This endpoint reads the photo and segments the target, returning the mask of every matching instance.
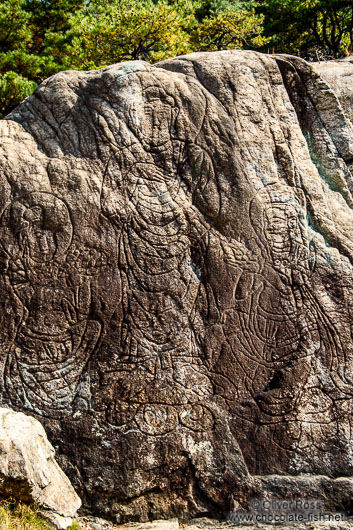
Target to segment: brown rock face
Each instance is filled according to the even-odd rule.
[[[352,487],[350,479],[338,483],[328,477],[353,476],[352,416],[353,382],[352,305],[353,289],[353,235],[352,192],[353,132],[328,85],[302,60],[286,56],[273,57],[252,52],[221,52],[188,55],[151,66],[143,62],[126,63],[91,72],[62,72],[43,83],[38,90],[0,124],[1,248],[1,363],[3,403],[40,418],[60,456],[60,463],[87,505],[99,515],[115,515],[120,521],[181,516],[218,515],[264,490],[276,492],[275,480],[252,475],[326,475],[332,505],[346,508]],[[277,492],[306,491],[293,479],[279,480]]]

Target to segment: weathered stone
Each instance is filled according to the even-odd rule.
[[[10,497],[20,501],[36,503],[52,522],[56,521],[59,528],[64,528],[73,522],[71,518],[75,516],[81,504],[80,500],[69,481],[56,462],[54,449],[48,441],[42,425],[35,419],[20,412],[16,412],[0,407],[0,497]]]
[[[70,527],[74,524],[74,519],[71,517],[65,517],[61,515],[56,512],[44,510],[40,510],[39,513],[42,518],[46,520],[46,522],[50,524],[50,526],[57,529],[58,530],[65,530]]]
[[[82,516],[77,519],[77,521],[81,528],[85,530],[112,530],[119,527],[115,525],[110,521],[96,517],[92,516]]]
[[[213,529],[217,529],[224,528],[228,526],[229,528],[230,523],[228,522],[222,521],[218,521],[207,518],[199,518],[197,519],[192,520],[188,523],[182,524],[181,527],[182,530],[186,530]]]
[[[353,121],[353,59],[351,56],[343,59],[313,63],[313,67],[318,73],[330,86],[332,88],[339,99],[342,106],[347,116]]]
[[[317,483],[324,474],[330,491],[328,509],[349,509],[351,500],[334,478],[353,475],[352,417],[353,379],[352,309],[353,287],[353,235],[352,192],[353,132],[332,90],[304,61],[291,57],[231,51],[188,55],[152,66],[142,62],[125,63],[90,72],[63,72],[46,81],[0,125],[1,344],[2,402],[40,417],[58,451],[59,461],[90,509],[119,523],[204,515],[218,517],[238,507],[246,509],[251,499],[267,492],[281,497],[306,493],[298,474],[310,474]],[[289,477],[275,489],[270,480],[274,474]]]
[[[149,523],[133,523],[124,525],[120,525],[116,528],[122,530],[179,530],[179,525],[178,521],[174,519],[175,520],[156,520]]]

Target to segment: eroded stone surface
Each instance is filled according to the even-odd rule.
[[[318,63],[314,63],[313,65],[316,71],[327,81],[338,97],[346,114],[351,117],[349,118],[353,121],[353,57],[348,57],[340,60],[325,61]]]
[[[1,247],[1,354],[3,403],[39,416],[58,449],[60,463],[95,514],[114,516],[118,522],[204,515],[221,515],[273,486],[255,475],[353,475],[351,406],[353,394],[352,293],[353,230],[351,165],[353,158],[353,133],[331,89],[304,61],[290,57],[231,51],[212,54],[192,54],[152,66],[142,62],[126,63],[91,72],[63,72],[48,80],[0,125]],[[297,481],[279,484],[276,496],[297,492]],[[332,493],[329,508],[335,509],[337,496]],[[348,487],[341,503],[348,510]],[[338,483],[326,478],[334,492]]]

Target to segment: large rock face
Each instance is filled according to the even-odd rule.
[[[88,505],[100,514],[111,513],[121,520],[222,513],[262,491],[306,491],[292,476],[301,473],[334,477],[353,475],[352,415],[353,381],[352,307],[353,287],[353,233],[352,192],[353,132],[329,86],[302,60],[287,56],[272,57],[251,52],[223,52],[187,55],[152,66],[142,62],[125,63],[90,72],[62,72],[43,83],[38,90],[0,124],[1,248],[1,357],[3,402],[40,418],[58,449],[61,464]],[[333,504],[352,497],[352,481],[311,477],[311,492],[319,496],[323,480]],[[277,488],[272,474],[289,475]]]

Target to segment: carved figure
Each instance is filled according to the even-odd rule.
[[[286,425],[287,433],[283,436],[283,427],[275,428],[273,435],[278,444],[289,448],[306,447],[308,443],[314,443],[323,450],[336,434],[337,424],[333,408],[327,406],[338,389],[332,378],[342,356],[339,338],[334,324],[321,306],[312,286],[312,272],[315,265],[315,252],[310,246],[307,234],[303,194],[299,191],[283,186],[279,183],[263,188],[255,199],[262,203],[262,219],[258,214],[254,204],[252,217],[256,232],[263,234],[262,267],[256,279],[257,286],[250,297],[236,304],[238,310],[239,324],[242,333],[232,340],[232,350],[237,353],[237,361],[244,371],[243,388],[241,398],[251,398],[253,405],[247,408],[237,407],[239,415],[265,424]],[[315,411],[307,408],[313,399],[320,405]],[[321,369],[316,368],[319,359]]]
[[[185,156],[183,142],[175,138],[179,109],[174,98],[161,86],[145,86],[141,75],[126,111],[126,121],[134,138],[134,144],[120,154],[122,167],[127,167],[120,177],[122,183],[117,187],[118,175],[111,176],[102,204],[103,212],[116,222],[118,234],[119,264],[122,274],[123,295],[121,357],[115,359],[116,370],[114,380],[115,395],[113,408],[107,413],[110,423],[123,424],[135,417],[138,427],[148,434],[162,434],[171,431],[180,423],[194,430],[207,430],[213,426],[212,413],[201,402],[212,396],[212,385],[207,375],[195,334],[193,322],[195,317],[193,310],[200,280],[191,266],[190,243],[187,237],[188,221],[183,210],[185,192],[180,181],[180,166]],[[132,152],[135,158],[127,163]],[[125,204],[123,211],[116,206]]]
[[[10,249],[5,273],[9,287],[17,301],[17,310],[21,315],[13,341],[7,354],[4,377],[4,384],[12,403],[18,406],[23,406],[40,414],[53,414],[68,413],[76,395],[81,375],[98,339],[100,331],[100,324],[89,319],[91,296],[89,277],[82,274],[78,276],[66,260],[72,237],[73,230],[68,209],[63,201],[50,194],[34,192],[15,202],[3,216],[3,224],[11,220],[10,231],[12,238],[7,240]]]

